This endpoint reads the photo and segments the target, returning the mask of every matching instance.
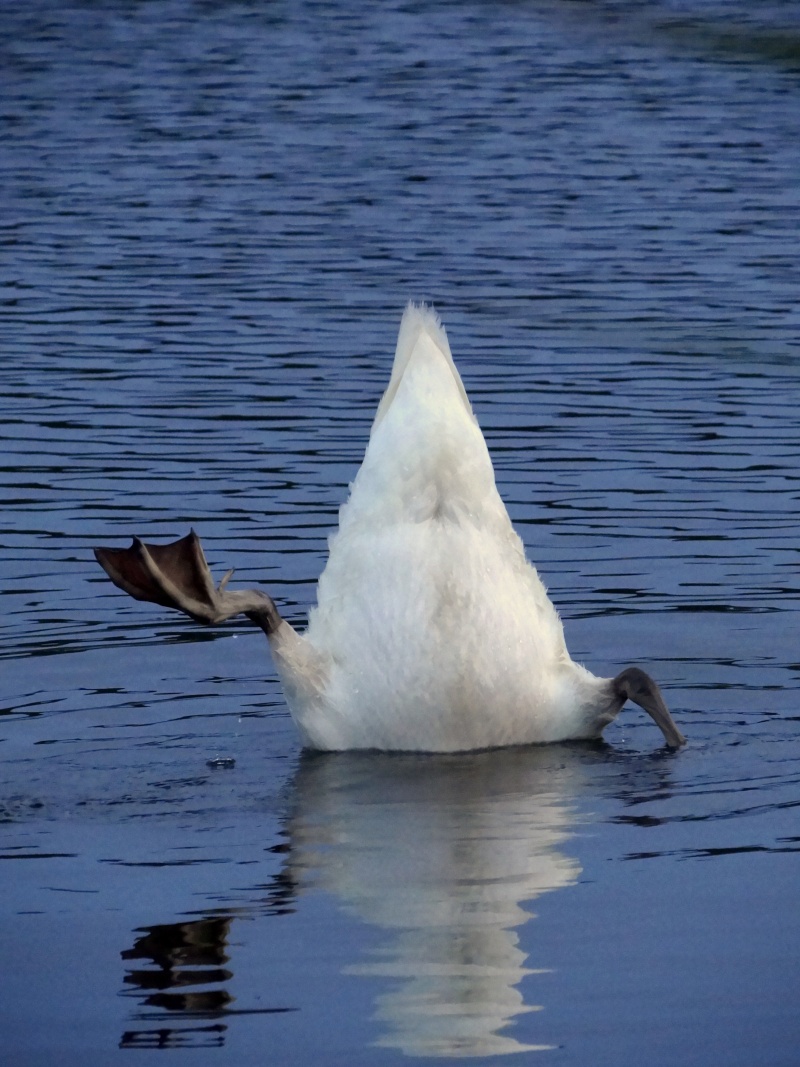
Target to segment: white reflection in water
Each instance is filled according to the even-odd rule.
[[[309,757],[298,770],[295,811],[288,825],[290,841],[289,874],[300,888],[318,887],[335,894],[344,907],[365,921],[392,933],[368,960],[346,967],[346,973],[397,980],[376,999],[376,1017],[385,1027],[378,1043],[412,1055],[477,1056],[536,1050],[551,1046],[525,1044],[502,1032],[518,1014],[540,1009],[524,999],[535,987],[529,982],[520,990],[522,978],[542,971],[529,967],[516,929],[534,917],[523,905],[546,892],[574,884],[581,870],[578,863],[558,850],[569,835],[573,818],[568,804],[578,767],[564,750],[521,750],[442,757],[351,755]]]

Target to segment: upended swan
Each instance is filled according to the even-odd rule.
[[[281,616],[272,598],[260,590],[228,590],[229,571],[216,588],[195,532],[168,545],[145,544],[136,537],[129,549],[97,548],[96,558],[114,583],[135,598],[182,611],[198,622],[215,625],[242,612],[265,632],[291,713],[306,747],[321,750],[379,749],[451,752],[524,744],[598,738],[629,698],[650,714],[673,749],[685,743],[654,680],[634,666],[611,678],[596,677],[569,657],[561,622],[497,492],[491,458],[450,352],[445,331],[433,310],[410,303],[402,319],[390,382],[377,410],[365,456],[343,507],[305,633],[301,635]]]

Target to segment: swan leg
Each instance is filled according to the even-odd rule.
[[[667,745],[672,748],[678,748],[687,743],[686,739],[674,722],[656,682],[640,668],[632,667],[623,671],[612,680],[613,687],[621,706],[625,701],[630,699],[649,714],[662,731]]]
[[[280,626],[282,619],[272,599],[260,590],[227,591],[226,586],[233,571],[229,571],[215,587],[199,538],[192,530],[187,536],[167,545],[146,544],[135,537],[128,549],[96,548],[95,553],[98,562],[115,585],[136,599],[181,611],[196,621],[207,625],[220,623],[242,612],[263,629],[268,636]]]

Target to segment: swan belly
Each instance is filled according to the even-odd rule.
[[[307,744],[317,749],[367,748],[450,751],[551,740],[565,734],[560,695],[563,670],[573,667],[567,656],[560,621],[510,525],[504,537],[490,536],[472,523],[433,516],[425,522],[393,523],[380,531],[343,530],[335,539],[306,637],[328,663],[328,678],[323,698],[293,710]]]

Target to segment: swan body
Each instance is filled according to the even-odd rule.
[[[115,582],[136,597],[179,608],[203,622],[216,622],[242,610],[265,630],[292,715],[306,747],[323,750],[373,749],[447,752],[598,737],[630,696],[652,715],[673,747],[684,743],[653,680],[635,667],[613,678],[598,678],[570,658],[559,618],[498,494],[489,453],[450,352],[445,332],[432,310],[411,304],[403,316],[390,383],[377,410],[365,456],[342,510],[305,635],[298,634],[279,614],[270,598],[256,591],[229,592],[213,586],[195,535],[169,546],[146,546],[136,540],[130,550],[97,549],[98,559]],[[187,579],[186,553],[192,554],[192,577]]]

